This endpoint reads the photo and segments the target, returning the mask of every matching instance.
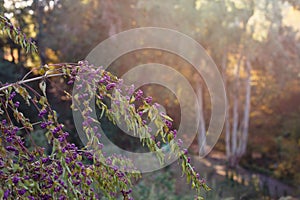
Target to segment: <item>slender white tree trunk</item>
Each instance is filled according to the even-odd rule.
[[[206,137],[206,129],[204,115],[204,108],[203,101],[204,103],[203,93],[203,89],[201,84],[200,83],[197,87],[197,93],[199,109],[199,118],[198,135],[199,155],[200,156],[204,156],[206,153],[206,144],[207,146]]]
[[[226,152],[226,156],[228,160],[231,156],[231,135],[230,118],[230,108],[229,99],[229,95],[227,95],[226,113],[225,124],[225,138]],[[223,53],[222,62],[223,80],[226,86],[227,79],[226,75],[227,63],[227,51],[226,51]]]
[[[225,128],[226,137],[225,135],[226,147],[226,155],[228,160],[229,166],[234,167],[238,164],[240,158],[245,154],[247,146],[250,114],[251,87],[251,71],[252,69],[250,61],[247,58],[243,63],[244,58],[241,56],[236,66],[235,71],[235,75],[233,83],[232,106],[232,118],[230,122],[230,110],[228,105],[227,111],[227,115],[225,123]],[[240,99],[241,79],[240,74],[242,63],[245,68],[246,77],[243,81],[245,86],[244,94],[245,94],[244,102],[241,104]],[[222,68],[223,68],[224,73],[226,68],[226,64],[224,60]],[[239,109],[242,109],[242,116],[239,116]],[[224,81],[226,81],[226,77],[224,74]]]
[[[233,109],[232,129],[231,148],[231,155],[229,161],[230,166],[235,166],[237,162],[237,157],[239,141],[238,124],[239,126],[239,101],[240,77],[240,68],[242,56],[241,56],[236,66],[235,71],[234,89],[233,100]]]
[[[252,68],[251,64],[249,60],[246,60],[246,73],[247,71],[246,86],[245,102],[244,111],[244,115],[242,124],[242,128],[241,133],[242,131],[241,145],[241,149],[240,151],[241,155],[245,154],[247,145],[248,138],[249,120],[250,116],[251,96],[251,72]]]

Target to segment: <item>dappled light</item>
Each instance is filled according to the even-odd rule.
[[[0,2],[0,175],[0,199],[156,199],[209,199],[267,199],[300,199],[300,2],[296,0],[168,0],[160,1],[138,0],[5,0]]]

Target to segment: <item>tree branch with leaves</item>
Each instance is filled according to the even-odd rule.
[[[131,191],[132,181],[140,177],[140,173],[133,164],[131,160],[120,155],[106,157],[102,151],[102,143],[98,136],[101,134],[94,125],[99,119],[90,117],[90,100],[95,97],[97,106],[102,112],[101,117],[105,116],[114,123],[124,116],[128,119],[126,126],[141,138],[141,143],[149,148],[149,150],[155,153],[161,164],[164,164],[164,156],[156,141],[156,137],[161,138],[163,142],[168,143],[173,154],[180,158],[179,162],[188,181],[197,192],[197,199],[201,199],[201,189],[210,190],[205,182],[194,169],[187,154],[187,150],[180,147],[180,143],[176,138],[176,130],[167,126],[172,119],[164,114],[160,114],[156,104],[152,104],[151,98],[143,96],[141,91],[129,94],[120,79],[100,67],[96,68],[84,60],[77,63],[69,63],[55,64],[55,70],[50,69],[48,64],[40,67],[42,74],[36,77],[27,79],[27,75],[21,80],[15,83],[1,85],[0,92],[1,124],[0,122],[1,136],[0,159],[0,183],[1,187],[0,194],[0,199],[34,199],[38,198],[45,199],[98,199],[104,196],[111,200],[121,196],[125,199],[132,199],[130,195]],[[89,140],[84,148],[80,149],[67,140],[69,134],[65,129],[63,124],[59,123],[56,111],[52,109],[46,95],[46,79],[61,76],[65,78],[70,85],[79,80],[83,89],[80,95],[74,96],[71,108],[80,113],[83,119],[83,130]],[[6,18],[1,16],[0,23],[2,31],[28,52],[33,52],[37,51],[35,44],[29,39]],[[52,147],[51,153],[47,154],[43,147],[35,146],[34,150],[29,150],[24,143],[24,136],[32,134],[35,129],[43,129],[48,142]],[[36,108],[30,112],[35,112],[38,117],[39,121],[32,122],[19,107],[28,105]],[[149,134],[149,128],[142,119],[141,114],[146,116],[150,120],[154,121],[159,131],[154,135]],[[35,90],[26,83],[39,81],[40,91]],[[104,99],[110,99],[113,106],[109,109],[105,103]],[[123,167],[117,167],[115,163],[121,163]]]

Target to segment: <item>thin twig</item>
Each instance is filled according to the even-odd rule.
[[[24,81],[27,77],[28,76],[35,70],[39,68],[34,68],[32,69],[23,77],[21,81]]]
[[[59,73],[57,74],[52,74],[48,75],[46,74],[42,76],[37,77],[25,80],[16,82],[16,83],[9,84],[5,86],[0,88],[0,91],[2,91],[10,87],[15,85],[22,84],[30,82],[39,80],[47,78],[60,76],[67,75],[64,73]]]

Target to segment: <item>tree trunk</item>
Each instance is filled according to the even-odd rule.
[[[207,146],[206,137],[206,131],[203,108],[203,89],[201,84],[199,84],[197,88],[197,93],[199,109],[199,119],[198,134],[198,138],[199,152],[199,156],[204,156],[206,153],[206,144]]]
[[[249,118],[250,114],[251,88],[251,68],[252,70],[251,64],[249,60],[246,60],[246,70],[247,74],[246,85],[245,104],[244,109],[244,115],[242,124],[242,128],[241,133],[242,131],[241,147],[240,151],[241,155],[245,154],[247,145],[248,137]]]
[[[225,137],[226,151],[226,155],[227,159],[229,159],[231,155],[231,139],[230,141],[231,136],[230,118],[230,111],[229,96],[227,96],[226,110],[225,127]],[[226,86],[227,79],[226,75],[227,63],[227,51],[225,50],[223,54],[222,61],[223,79],[223,80]]]
[[[232,125],[231,152],[229,163],[231,167],[235,167],[237,165],[239,157],[236,155],[238,155],[239,135],[238,131],[239,119],[239,98],[240,78],[240,67],[241,63],[242,55],[241,55],[235,69],[235,76],[233,100],[233,114]]]

